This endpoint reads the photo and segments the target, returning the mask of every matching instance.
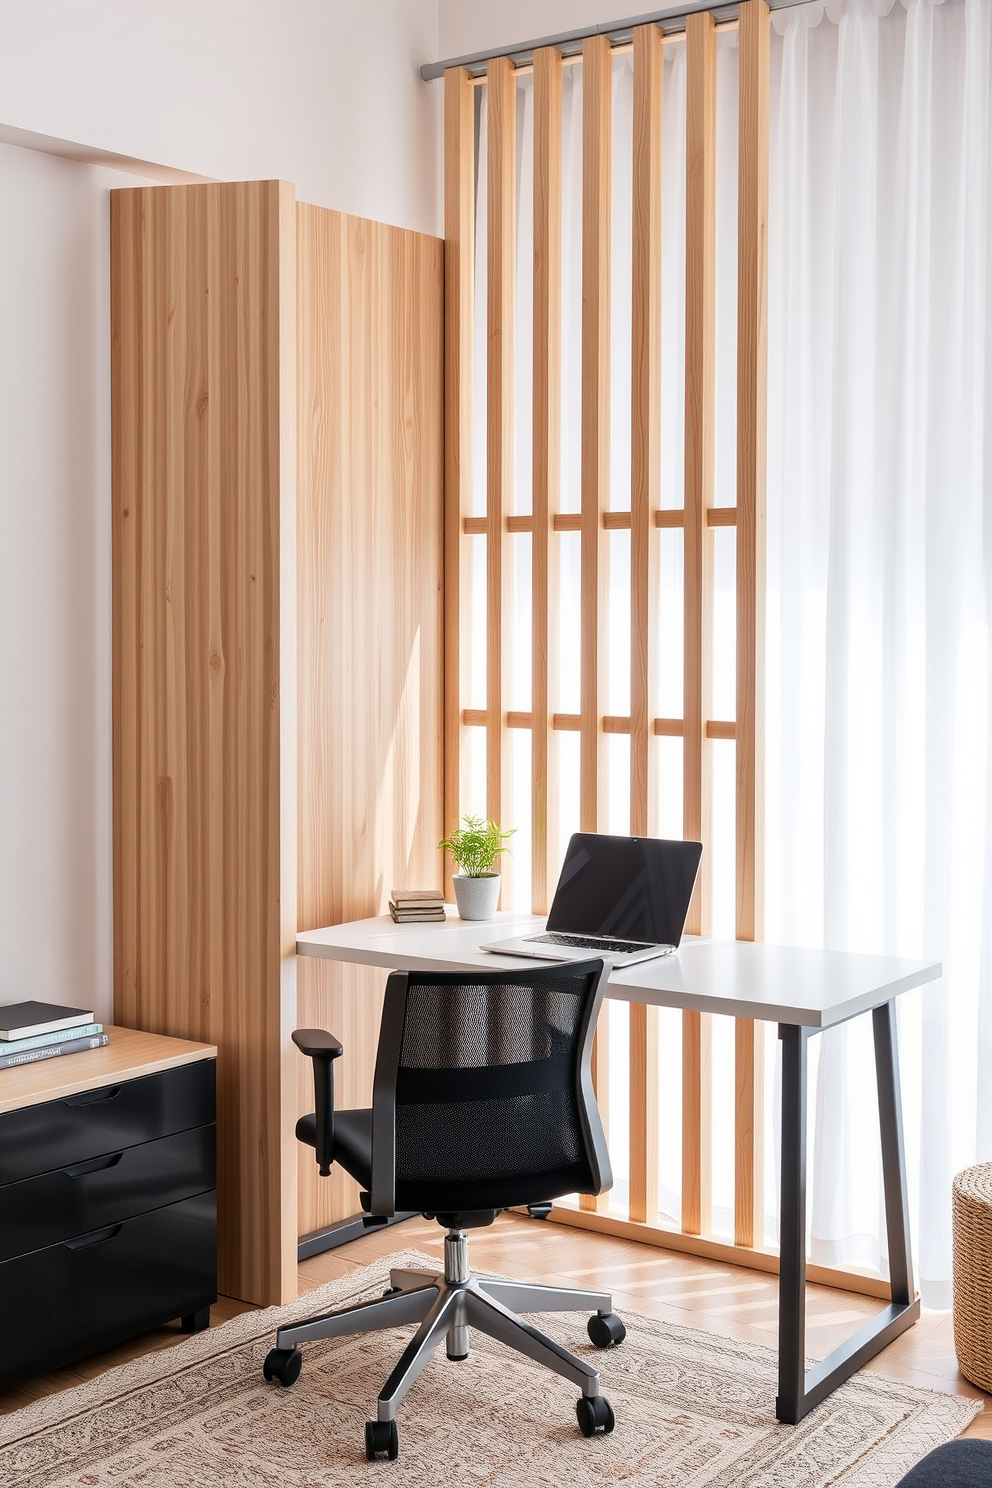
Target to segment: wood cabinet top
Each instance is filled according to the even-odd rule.
[[[216,1057],[216,1046],[108,1025],[109,1044],[101,1048],[47,1059],[31,1064],[0,1070],[0,1114],[96,1089],[106,1085],[143,1077],[185,1064]]]

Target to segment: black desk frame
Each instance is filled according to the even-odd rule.
[[[808,1042],[818,1029],[789,1024],[778,1025],[782,1048],[780,1281],[779,1285],[779,1379],[776,1412],[777,1420],[794,1425],[871,1358],[919,1319],[921,1302],[914,1296],[899,1074],[895,1002],[890,1000],[872,1011],[891,1298],[889,1305],[807,1373],[805,1367],[807,1084]]]

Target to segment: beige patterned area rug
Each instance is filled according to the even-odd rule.
[[[468,1361],[450,1363],[441,1348],[400,1409],[400,1459],[366,1463],[362,1427],[411,1330],[305,1345],[302,1376],[290,1390],[263,1383],[261,1369],[278,1323],[380,1293],[391,1265],[435,1266],[429,1257],[406,1251],[328,1284],[286,1308],[252,1312],[0,1419],[0,1484],[23,1488],[327,1488],[371,1482],[407,1485],[467,1484],[477,1488],[541,1485],[574,1488],[643,1484],[661,1488],[889,1488],[928,1450],[960,1433],[978,1409],[975,1402],[861,1373],[794,1428],[775,1421],[775,1351],[624,1312],[629,1336],[620,1348],[599,1354],[588,1341],[582,1314],[557,1314],[538,1319],[541,1326],[579,1355],[595,1358],[618,1422],[613,1435],[585,1440],[576,1429],[574,1386],[474,1333]]]

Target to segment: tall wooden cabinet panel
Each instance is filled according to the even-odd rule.
[[[337,1072],[340,1103],[368,1103],[381,999],[378,974],[301,961],[297,1004],[295,930],[381,911],[394,882],[438,882],[441,821],[441,656],[442,242],[296,202],[290,185],[266,182],[141,189],[112,193],[114,679],[115,1018],[134,1027],[209,1041],[218,1046],[219,1290],[261,1304],[294,1296],[296,1237],[357,1209],[354,1185],[340,1174],[317,1185],[315,1164],[293,1139],[295,1117],[313,1106],[309,1067],[288,1039],[293,1026],[329,1025],[347,1045]]]
[[[295,1187],[291,1031],[295,1014],[295,448],[295,205],[293,188],[279,181],[139,189],[112,192],[112,283],[115,1020],[122,1024],[218,1045],[219,1290],[259,1304],[295,1297]]]
[[[299,921],[304,929],[382,912],[393,884],[439,885],[442,866],[436,848],[441,831],[441,574],[443,243],[438,239],[301,204],[297,206],[299,626]],[[384,977],[373,970],[302,959],[298,968],[300,1024],[331,1027],[344,1042],[346,1052],[335,1070],[340,1105],[368,1105]],[[306,1233],[358,1210],[357,1187],[343,1171],[319,1181],[311,1152],[300,1152],[300,1231]],[[311,1071],[299,1061],[299,1110],[312,1110]]]

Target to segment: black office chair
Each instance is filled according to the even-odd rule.
[[[600,1391],[599,1371],[517,1316],[517,1311],[594,1310],[587,1332],[600,1349],[620,1343],[626,1334],[609,1294],[485,1279],[470,1274],[466,1230],[491,1224],[502,1208],[535,1205],[571,1192],[599,1194],[612,1186],[612,1174],[591,1078],[591,1047],[607,973],[602,959],[531,970],[452,973],[393,972],[387,983],[370,1110],[333,1111],[333,1063],[343,1046],[324,1030],[300,1030],[292,1038],[313,1061],[317,1110],[297,1122],[296,1137],[313,1146],[322,1177],[337,1160],[363,1187],[361,1201],[370,1226],[404,1210],[422,1214],[446,1227],[444,1273],[393,1269],[385,1296],[280,1328],[263,1368],[266,1379],[289,1387],[300,1375],[300,1342],[418,1323],[416,1332],[378,1397],[377,1420],[365,1424],[367,1459],[398,1457],[397,1407],[444,1337],[449,1359],[466,1359],[472,1326],[574,1382],[583,1391],[575,1409],[584,1436],[613,1431],[614,1413]]]

